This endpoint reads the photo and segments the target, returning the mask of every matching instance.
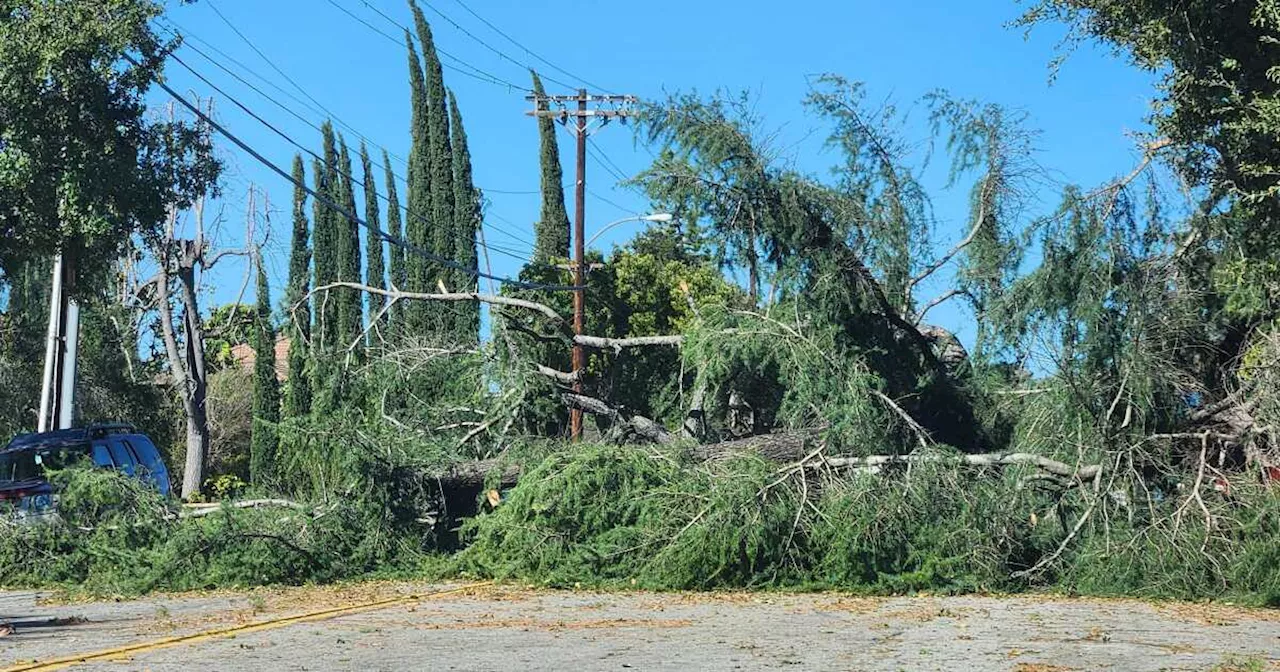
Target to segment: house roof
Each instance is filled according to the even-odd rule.
[[[287,378],[288,360],[290,341],[289,337],[278,337],[275,344],[275,368],[277,380],[283,381]],[[238,366],[247,371],[252,371],[256,362],[256,354],[251,345],[247,344],[236,344],[231,349],[231,354]]]

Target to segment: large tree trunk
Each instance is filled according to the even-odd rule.
[[[187,393],[183,403],[187,421],[186,454],[183,479],[182,498],[188,499],[200,491],[210,440],[210,433],[207,415],[207,374],[204,349],[204,337],[195,285],[194,265],[199,251],[184,254],[177,275],[180,286],[184,320],[185,389]]]

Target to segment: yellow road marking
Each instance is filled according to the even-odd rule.
[[[80,654],[44,661],[34,661],[7,668],[0,672],[43,672],[63,669],[75,665],[95,661],[106,661],[180,645],[207,641],[234,635],[254,633],[301,623],[311,622],[386,608],[398,605],[489,586],[493,582],[481,582],[423,595],[411,595],[329,609],[248,624],[218,629],[118,647],[90,653]]]

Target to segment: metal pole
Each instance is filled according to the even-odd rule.
[[[58,404],[59,415],[58,422],[58,429],[70,429],[75,421],[75,392],[78,368],[79,307],[77,302],[69,296],[71,291],[66,290],[68,294],[61,376],[60,392]],[[64,289],[69,283],[64,283]]]
[[[62,298],[63,258],[60,253],[55,259],[52,275],[52,287],[50,299],[49,319],[42,382],[40,414],[38,420],[37,428],[39,432],[49,431],[54,412],[52,406],[55,402],[56,391],[55,373],[60,352],[60,339],[62,310],[63,304]]]
[[[574,228],[574,283],[577,288],[574,292],[574,312],[573,325],[575,335],[582,335],[584,331],[585,313],[585,191],[587,144],[587,109],[588,97],[586,89],[580,89],[578,98],[577,135],[577,180],[575,200],[576,210]],[[584,348],[575,341],[572,353],[572,364],[575,377],[573,388],[576,395],[583,392],[581,379],[586,368]],[[581,408],[571,408],[571,439],[581,440],[583,428],[583,413]]]

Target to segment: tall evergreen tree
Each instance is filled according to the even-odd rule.
[[[271,322],[271,307],[267,277],[260,258],[256,259],[257,273],[257,302],[252,345],[255,354],[250,455],[250,479],[253,484],[261,486],[272,482],[279,448],[278,425],[280,418],[280,400],[275,357],[275,331]]]
[[[384,289],[386,285],[384,255],[382,238],[372,232],[381,230],[378,197],[373,168],[366,146],[361,142],[360,153],[364,183],[365,217],[369,228],[366,232],[366,283],[370,288]],[[379,322],[378,329],[382,330],[388,322],[386,314],[381,312],[386,301],[385,297],[369,295],[369,318],[371,322],[377,317]]]
[[[301,186],[295,186],[292,215],[292,237],[288,283],[286,291],[286,314],[288,318],[290,343],[284,409],[284,418],[296,418],[309,414],[311,403],[311,387],[307,368],[308,348],[311,331],[311,303],[307,295],[310,288],[310,253],[308,223],[305,210],[307,193]],[[300,155],[296,155],[293,164],[293,177],[296,184],[302,184],[305,180],[304,164]]]
[[[455,214],[453,232],[454,246],[452,257],[464,268],[475,269],[478,263],[477,244],[477,231],[481,223],[481,194],[474,186],[467,138],[455,96],[450,90],[449,97],[452,135],[454,200]],[[456,305],[457,311],[455,329],[457,342],[470,344],[479,342],[480,313],[478,303],[470,302]],[[477,276],[460,272],[455,275],[456,291],[475,291],[477,287]]]
[[[356,218],[357,209],[355,199],[351,157],[344,139],[339,136],[339,159],[337,201],[342,210],[337,215],[339,244],[338,249],[339,266],[338,277],[341,282],[362,283],[361,265],[360,226]],[[344,347],[354,343],[357,350],[364,323],[362,292],[352,289],[344,289],[337,293],[340,347]]]
[[[391,237],[403,240],[402,223],[395,176],[388,153],[384,150],[383,154],[385,175],[387,186],[388,214],[387,219],[388,232]],[[407,289],[406,258],[404,248],[398,245],[389,245],[389,280],[392,287],[401,290]],[[403,324],[404,314],[404,302],[397,302],[392,308],[390,317],[393,329],[400,330]]]
[[[554,120],[549,117],[538,117],[538,124],[540,140],[540,157],[542,202],[540,218],[535,228],[534,261],[545,264],[554,259],[567,258],[570,254],[570,224],[566,209],[563,185],[563,175]],[[534,94],[537,99],[537,110],[548,110],[547,103],[542,100],[545,92],[541,79],[536,72],[532,72]]]
[[[405,222],[405,236],[407,241],[417,249],[431,249],[429,223],[431,214],[428,106],[422,66],[410,33],[406,30],[405,37],[407,45],[411,92],[411,147],[408,172],[407,214]],[[433,264],[418,254],[409,254],[405,257],[406,291],[427,292],[428,276],[434,274]],[[407,328],[404,333],[421,334],[427,327],[427,311],[424,302],[412,302],[404,308]]]
[[[430,181],[430,201],[431,251],[439,257],[450,258],[454,247],[452,234],[454,217],[452,175],[453,169],[449,133],[449,125],[446,96],[441,65],[429,25],[417,3],[410,0],[416,29],[422,48],[427,114]],[[443,265],[436,269],[436,276],[427,278],[429,290],[435,288],[438,281],[450,286],[455,280],[455,271]]]
[[[322,127],[323,143],[323,162],[315,165],[316,180],[314,189],[319,196],[315,201],[314,248],[315,284],[320,287],[336,282],[339,278],[340,256],[340,217],[331,204],[342,204],[337,190],[337,176],[338,154],[335,135],[331,124],[327,120]],[[317,357],[322,358],[335,349],[339,338],[338,303],[332,295],[317,296],[316,337],[313,342]],[[324,381],[317,379],[316,384],[323,385]]]

